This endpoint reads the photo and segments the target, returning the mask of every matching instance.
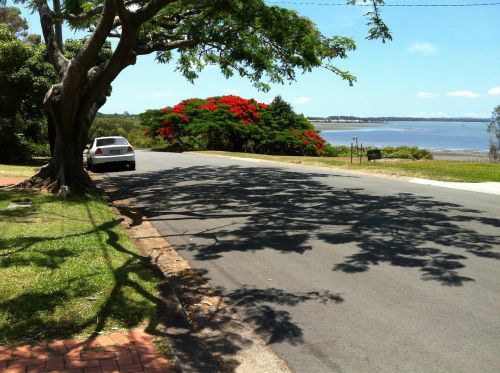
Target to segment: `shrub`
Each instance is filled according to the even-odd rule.
[[[30,143],[29,142],[28,147],[30,154],[34,157],[50,157],[50,148],[49,144],[40,144]]]
[[[27,161],[31,159],[31,156],[29,147],[22,139],[19,135],[8,132],[2,131],[0,127],[0,163],[22,163]]]
[[[407,146],[400,146],[394,147],[390,146],[380,148],[382,157],[393,158],[418,160],[423,159],[433,159],[432,153],[426,149],[421,149],[415,146],[411,147]],[[351,153],[350,154],[351,150],[349,146],[333,146],[327,145],[327,148],[325,150],[325,155],[333,157],[350,157]],[[364,154],[366,157],[366,151],[371,150],[376,148],[374,147],[368,147],[364,149]]]
[[[421,149],[415,146],[399,146],[397,147],[387,147],[381,148],[381,152],[383,157],[388,157],[404,159],[411,159],[415,160],[426,159],[433,159],[432,153],[426,149]]]

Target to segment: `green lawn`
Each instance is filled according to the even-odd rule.
[[[102,201],[94,198],[66,199],[52,195],[0,189],[0,344],[14,344],[38,340],[83,336],[96,332],[145,326],[148,332],[155,334],[157,327],[155,312],[157,301],[157,281],[140,257],[109,206]],[[32,208],[7,209],[8,204],[16,200],[32,200]]]
[[[288,156],[279,156],[245,153],[238,153],[215,151],[204,151],[203,153],[219,155],[243,157],[309,165],[362,171],[383,174],[423,178],[446,181],[465,182],[500,182],[500,163],[484,163],[455,161],[423,160],[415,161],[409,160],[405,160],[390,162],[378,161],[375,163],[364,160],[362,164],[356,163],[351,164],[350,159],[342,158],[316,157]]]
[[[33,175],[38,171],[39,167],[34,165],[6,165],[0,164],[0,177],[12,177],[27,178]]]

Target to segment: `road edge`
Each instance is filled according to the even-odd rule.
[[[183,372],[212,372],[211,364],[199,349],[206,350],[222,372],[248,373],[260,372],[265,373],[293,372],[286,362],[267,346],[264,340],[254,332],[224,300],[216,288],[211,285],[198,270],[194,268],[180,255],[130,201],[121,197],[119,190],[106,185],[107,175],[93,173],[92,178],[116,213],[123,221],[124,228],[142,255],[148,258],[152,266],[160,272],[164,280],[160,285],[164,303],[168,306],[164,310],[175,315],[176,323],[182,325],[166,331],[167,340],[172,346],[173,351]],[[191,356],[186,356],[176,351],[176,344],[202,359],[194,366],[189,361]],[[185,336],[191,333],[192,341],[177,341],[176,336]],[[189,325],[191,332],[186,329],[179,317],[183,318]],[[170,323],[172,320],[171,315],[165,315]],[[192,346],[184,345],[191,342]]]
[[[412,176],[407,176],[370,172],[359,170],[344,169],[340,167],[330,166],[311,165],[298,163],[271,160],[256,158],[247,158],[234,156],[196,152],[186,152],[194,155],[201,154],[214,157],[220,157],[245,161],[252,162],[265,162],[273,164],[283,164],[305,168],[315,168],[319,170],[327,170],[337,172],[342,172],[348,174],[398,181],[431,186],[435,187],[452,189],[494,195],[500,195],[500,182],[479,182],[475,183],[471,182],[452,182],[421,178],[417,178]]]

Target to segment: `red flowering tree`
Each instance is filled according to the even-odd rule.
[[[208,149],[253,152],[272,154],[318,155],[327,155],[328,147],[325,140],[319,136],[312,126],[302,115],[298,115],[288,106],[287,122],[283,120],[283,101],[279,96],[270,105],[232,95],[218,97],[212,97],[205,99],[187,99],[172,107],[167,107],[154,114],[149,110],[141,122],[149,128],[145,131],[145,136],[150,136],[165,144],[165,149],[175,151]]]

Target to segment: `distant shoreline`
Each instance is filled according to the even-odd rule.
[[[480,162],[488,161],[488,151],[460,150],[434,149],[428,149],[433,155],[434,159],[439,160],[469,161]],[[318,122],[312,121],[312,123],[317,130],[322,131],[330,131],[355,130],[365,128],[381,127],[385,124],[382,122]]]
[[[489,160],[489,153],[481,151],[453,150],[435,150],[429,149],[433,156],[434,160],[443,160],[462,161],[485,162]]]
[[[333,116],[325,118],[319,117],[307,117],[308,121],[319,123],[372,123],[376,122],[380,123],[387,122],[403,121],[408,122],[442,122],[490,122],[491,118],[460,117],[432,118],[410,117],[351,117]]]
[[[312,121],[313,126],[320,131],[325,131],[348,130],[353,130],[361,128],[379,127],[383,125],[383,122],[316,122]]]

